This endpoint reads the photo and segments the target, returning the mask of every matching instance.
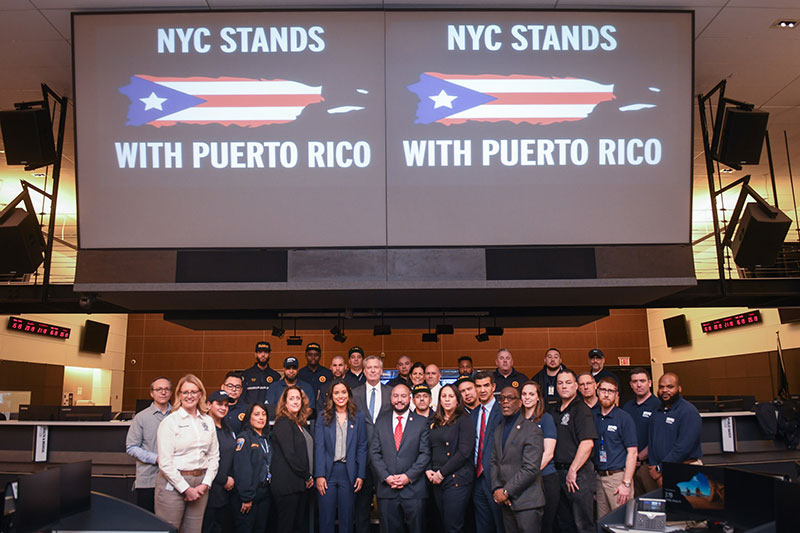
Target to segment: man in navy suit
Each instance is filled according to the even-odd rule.
[[[409,410],[410,398],[410,389],[404,384],[398,384],[392,390],[391,396],[392,412],[381,415],[376,422],[372,439],[369,447],[373,470],[375,474],[380,519],[380,529],[382,533],[402,531],[405,525],[410,533],[421,533],[423,529],[423,511],[427,488],[425,484],[424,472],[428,465],[431,455],[429,441],[429,423],[427,418],[419,416]]]
[[[501,409],[494,396],[495,388],[494,375],[483,371],[476,373],[474,380],[480,405],[471,412],[476,428],[476,441],[474,450],[474,460],[476,467],[476,478],[473,495],[476,530],[482,533],[504,533],[503,521],[500,506],[494,502],[492,493],[491,470],[491,460],[494,443],[494,432],[503,420]]]
[[[354,401],[358,410],[364,413],[366,420],[367,441],[371,441],[375,422],[382,413],[391,412],[391,390],[380,382],[383,366],[379,356],[371,355],[364,360],[364,373],[366,380],[363,385],[353,389]],[[356,493],[355,522],[355,533],[370,533],[370,508],[375,492],[375,481],[368,456],[367,472],[362,489]]]

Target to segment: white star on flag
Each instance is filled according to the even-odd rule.
[[[153,91],[147,98],[139,98],[145,105],[145,111],[152,109],[164,110],[162,108],[163,101],[164,103],[168,98],[161,98],[157,96]]]
[[[434,109],[442,107],[452,108],[452,101],[459,97],[455,96],[451,96],[446,93],[443,88],[438,95],[429,97],[434,103]]]

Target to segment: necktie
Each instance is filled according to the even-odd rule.
[[[403,429],[402,426],[402,416],[397,416],[397,424],[394,433],[394,438],[397,451],[398,451],[402,440]]]
[[[368,408],[371,418],[371,419],[374,423],[375,420],[375,405],[376,389],[374,386],[371,391],[370,396]]]
[[[481,409],[481,413],[480,428],[478,449],[477,462],[477,469],[476,473],[478,477],[483,473],[483,467],[482,463],[484,442],[485,437],[486,417],[486,408],[482,406]]]

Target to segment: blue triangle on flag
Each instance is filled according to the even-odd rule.
[[[130,103],[128,110],[126,126],[140,126],[174,113],[197,105],[206,101],[206,100],[178,91],[157,83],[142,78],[138,76],[132,76],[129,85],[119,88],[119,92],[129,97]],[[147,104],[141,100],[151,98],[153,94],[158,99],[165,99],[159,103],[160,109],[153,107],[147,109]]]
[[[428,124],[474,107],[496,100],[495,97],[437,78],[428,74],[422,73],[418,82],[408,86],[409,90],[417,95],[420,100],[418,104],[415,123],[422,124]],[[444,105],[435,108],[436,102],[431,98],[440,95],[442,91],[451,98],[450,102],[451,108]]]

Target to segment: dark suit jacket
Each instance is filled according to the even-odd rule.
[[[296,423],[282,416],[276,420],[271,432],[272,454],[271,468],[272,476],[271,490],[273,494],[281,496],[304,491],[306,481],[311,475],[305,438]]]
[[[345,465],[351,485],[355,483],[357,478],[365,479],[366,474],[367,452],[366,420],[364,414],[357,411],[355,417],[349,420],[346,434]],[[336,438],[336,419],[332,420],[330,424],[326,424],[322,414],[317,417],[315,432],[315,454],[314,467],[315,477],[329,477],[333,466]]]
[[[445,480],[441,484],[444,489],[456,485],[463,485],[474,481],[475,471],[473,462],[475,441],[475,428],[473,418],[465,413],[461,415],[454,424],[431,428],[429,437],[432,453],[430,469],[440,471]]]
[[[489,414],[486,422],[484,448],[482,458],[484,473],[487,479],[491,480],[491,461],[495,429],[502,423],[503,419],[499,403],[496,400],[492,410]],[[479,427],[478,425],[482,409],[482,404],[471,413],[474,425],[478,430],[475,434],[479,437]]]
[[[368,442],[371,440],[373,432],[373,422],[369,415],[367,391],[367,385],[366,383],[353,390],[354,401],[358,410],[364,413],[367,426],[367,436]],[[385,385],[380,385],[381,403],[381,407],[378,414],[378,418],[384,413],[392,411],[391,402],[391,389]]]
[[[427,488],[425,484],[424,472],[430,462],[429,423],[428,418],[419,416],[410,411],[399,449],[395,445],[393,426],[393,411],[380,415],[376,422],[369,448],[372,465],[376,480],[376,492],[378,498],[424,499],[427,495]],[[385,480],[389,475],[407,474],[411,482],[400,490],[390,488]]]
[[[491,477],[493,489],[505,488],[511,500],[511,511],[517,511],[536,508],[544,506],[545,502],[541,479],[540,465],[543,453],[543,434],[537,424],[520,415],[515,422],[504,446],[502,444],[503,425],[495,431],[493,449],[491,459]]]

